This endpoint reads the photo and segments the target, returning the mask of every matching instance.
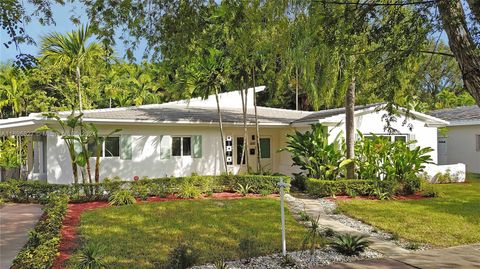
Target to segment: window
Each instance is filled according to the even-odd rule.
[[[261,157],[266,159],[270,158],[271,154],[270,153],[270,138],[260,138],[260,145],[261,153],[260,151]]]
[[[100,157],[119,157],[120,155],[120,137],[106,137],[101,145],[102,149],[100,155]],[[91,157],[96,157],[96,152],[97,148],[96,143],[92,141],[88,143],[88,150],[91,155]]]
[[[408,139],[407,140],[407,135],[396,135],[380,134],[376,134],[377,137],[387,141],[395,142],[400,141],[406,143]],[[364,135],[364,138],[367,139],[373,140],[375,136],[371,135]]]
[[[405,143],[407,142],[407,136],[405,135],[395,135],[393,136],[394,142],[399,141],[401,141]]]
[[[480,135],[476,135],[476,151],[479,152],[480,150]]]
[[[192,150],[191,143],[191,137],[172,137],[172,156],[191,156],[191,148]]]
[[[120,142],[120,138],[118,137],[108,137],[105,139],[104,146],[104,157],[119,157],[120,155],[120,145],[119,147]]]
[[[240,163],[245,164],[245,161],[246,157],[244,154],[243,158],[243,160],[241,163],[243,149],[244,143],[244,138],[242,137],[237,137],[236,140],[236,164],[239,165]],[[244,153],[246,154],[246,152]]]

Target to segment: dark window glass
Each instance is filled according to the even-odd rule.
[[[260,138],[261,159],[262,158],[270,158],[270,138]]]
[[[104,156],[107,157],[119,157],[119,137],[107,137],[105,140],[105,151]]]
[[[406,136],[394,136],[394,140],[395,142],[398,141],[406,142],[407,141]]]
[[[242,151],[244,142],[244,138],[242,137],[237,137],[236,140],[236,163],[238,166],[241,162],[242,156]],[[245,164],[245,159],[246,157],[244,156],[242,164]]]
[[[181,156],[181,137],[172,137],[172,156]]]
[[[182,137],[183,152],[183,156],[191,156],[191,137]]]
[[[96,148],[97,150],[96,143],[94,141],[90,141],[88,144],[88,151],[90,155],[90,157],[96,157]],[[102,157],[101,154],[102,154],[100,151],[100,157]]]

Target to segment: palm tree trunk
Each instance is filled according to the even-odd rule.
[[[257,105],[256,96],[256,85],[255,70],[255,66],[252,71],[253,87],[253,99],[254,107],[255,119],[256,135],[257,155],[257,172],[262,172],[261,161],[261,156],[260,139],[260,135],[258,119]]]
[[[83,106],[81,90],[80,81],[81,77],[80,70],[79,66],[76,66],[76,79],[77,87],[79,102],[79,108],[80,112],[82,112]]]
[[[354,149],[355,137],[354,106],[355,108],[355,88],[356,84],[355,77],[353,77],[347,89],[345,100],[345,113],[346,143],[346,158],[353,160],[355,155]],[[346,168],[347,170],[347,179],[355,179],[355,167],[354,162],[349,163]]]
[[[222,156],[224,165],[225,173],[229,172],[228,171],[227,166],[226,154],[225,147],[225,143],[223,125],[222,116],[220,106],[219,95],[217,87],[215,90],[215,95],[217,106],[217,112],[219,119],[219,126],[221,138],[222,152]]]
[[[296,87],[295,91],[296,95],[295,99],[296,101],[296,110],[299,110],[299,80],[298,67],[295,67],[295,76],[296,74],[295,83],[296,83],[295,87]]]
[[[247,150],[248,140],[247,117],[247,106],[248,88],[247,88],[243,86],[247,86],[243,83],[241,84],[242,109],[243,109],[243,117],[244,137],[242,149],[241,162],[241,166],[243,163],[244,158],[247,169],[247,172],[249,172],[248,154]],[[245,95],[244,97],[244,92],[245,90]],[[242,88],[245,88],[244,91]]]

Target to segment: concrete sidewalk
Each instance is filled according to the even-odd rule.
[[[368,268],[391,269],[410,269],[414,268],[429,269],[443,269],[458,268],[467,269],[480,268],[480,244],[470,245],[460,246],[442,249],[433,249],[425,251],[401,255],[398,255],[376,260],[367,260],[349,263],[340,263],[325,267],[319,267],[317,268],[338,269],[364,269]]]
[[[35,225],[42,214],[41,206],[36,204],[6,204],[0,207],[0,269],[9,269],[13,260],[21,249],[24,246],[28,239],[28,233]]]

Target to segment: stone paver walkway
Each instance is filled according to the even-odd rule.
[[[24,246],[28,239],[28,233],[36,224],[42,213],[41,206],[36,204],[6,204],[0,207],[0,269],[9,269],[13,260],[21,249]]]
[[[460,246],[442,249],[433,249],[409,254],[399,255],[377,260],[367,260],[349,263],[341,263],[319,268],[330,269],[364,269],[368,268],[391,269],[411,269],[415,268],[426,269],[451,269],[456,268],[467,269],[480,268],[480,244],[475,244],[473,245]]]
[[[387,241],[372,237],[346,225],[328,216],[317,199],[303,198],[296,198],[287,194],[285,199],[289,205],[291,211],[296,212],[305,211],[311,218],[319,220],[319,224],[323,227],[328,228],[340,233],[347,233],[357,235],[364,235],[370,237],[368,238],[372,243],[371,248],[387,256],[404,254],[409,253],[409,251],[398,246],[391,241]]]

